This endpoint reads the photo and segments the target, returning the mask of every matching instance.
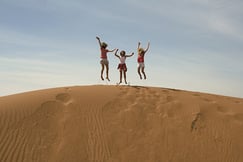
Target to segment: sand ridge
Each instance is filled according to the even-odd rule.
[[[134,86],[104,86],[96,85],[94,86],[83,86],[56,88],[36,91],[13,95],[0,98],[0,161],[8,162],[9,161],[48,161],[52,162],[71,161],[83,161],[118,162],[167,161],[178,162],[183,161],[187,162],[202,161],[238,162],[243,161],[243,144],[242,140],[243,132],[243,99],[209,94],[171,89]]]

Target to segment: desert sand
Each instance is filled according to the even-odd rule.
[[[243,162],[243,99],[196,92],[185,91],[181,90],[162,88],[131,86],[111,86],[94,85],[92,86],[85,86],[65,87],[34,91],[8,96],[0,97],[0,161],[3,162]]]

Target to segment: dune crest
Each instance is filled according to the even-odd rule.
[[[108,162],[132,162],[163,161],[182,162],[180,161],[193,162],[215,161],[224,162],[239,162],[243,161],[243,128],[243,99],[195,92],[182,91],[171,89],[133,86],[83,86],[77,87],[57,88],[30,92],[3,97],[0,97],[0,161],[9,162],[15,161],[22,162],[43,161],[58,162],[93,161]]]

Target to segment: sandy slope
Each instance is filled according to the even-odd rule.
[[[25,93],[3,97],[0,97],[0,162],[30,162],[34,161],[45,162],[77,162],[81,161],[120,162],[224,162],[243,162],[243,99],[192,92],[181,91],[171,89],[140,87],[118,86],[84,86],[82,87],[74,87],[50,89]]]

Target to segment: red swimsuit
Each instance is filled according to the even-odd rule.
[[[108,50],[104,48],[101,48],[101,59],[107,59],[107,54]]]
[[[138,55],[137,61],[139,62],[137,63],[143,63],[144,61],[144,55],[140,56],[142,55]]]

